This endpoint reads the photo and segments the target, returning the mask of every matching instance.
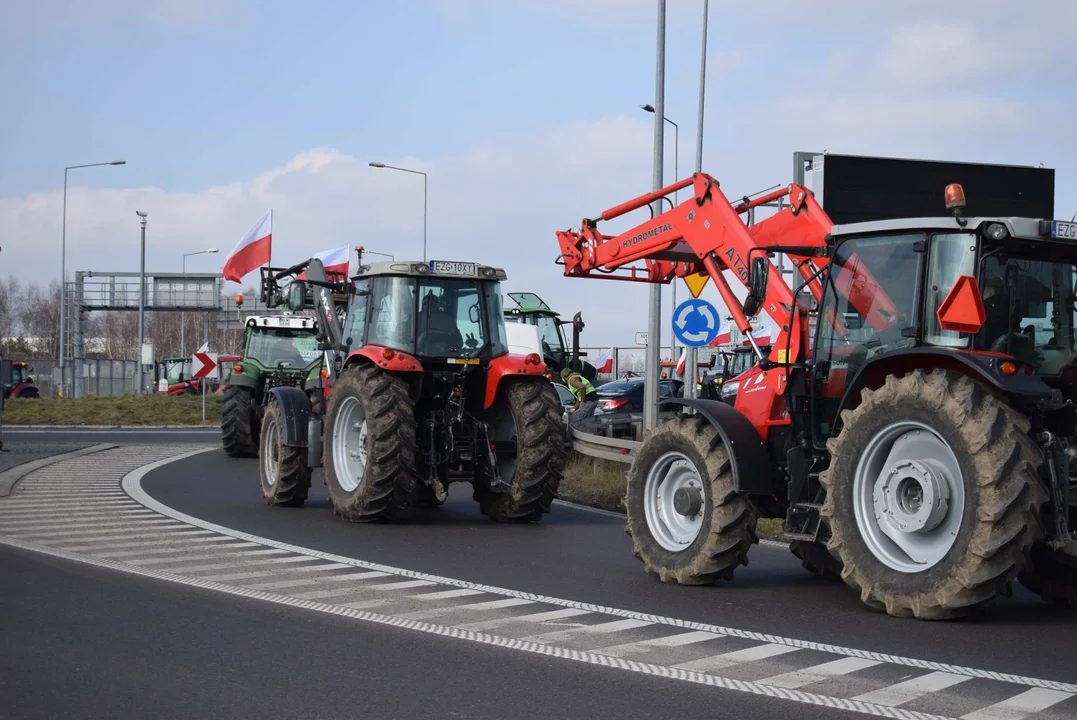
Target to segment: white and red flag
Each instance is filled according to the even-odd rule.
[[[603,350],[597,359],[595,366],[598,373],[603,373],[607,374],[613,372],[613,348],[608,348],[610,349]]]
[[[243,277],[264,264],[268,264],[271,260],[272,230],[272,208],[243,236],[224,262],[223,275],[226,280],[239,283]]]
[[[325,270],[327,274],[335,272],[343,274],[347,277],[349,266],[349,246],[342,247],[318,253],[312,256],[322,261]]]
[[[678,376],[683,376],[686,368],[687,350],[688,349],[684,348],[678,361],[675,368],[675,371]]]

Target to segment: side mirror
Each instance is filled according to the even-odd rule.
[[[579,333],[583,332],[585,325],[583,321],[581,312],[577,312],[574,317],[572,322],[575,330]]]
[[[743,310],[746,316],[751,317],[756,315],[766,300],[766,292],[769,279],[770,263],[766,256],[757,256],[752,260],[749,278],[749,292],[743,304]]]
[[[304,309],[305,304],[306,286],[305,282],[296,280],[292,282],[288,287],[287,292],[287,299],[286,304],[288,308],[293,311],[298,311]]]

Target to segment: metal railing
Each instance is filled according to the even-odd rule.
[[[635,454],[642,445],[641,441],[617,438],[613,438],[582,432],[570,426],[569,433],[574,451],[586,456],[624,464],[630,464],[634,462]]]

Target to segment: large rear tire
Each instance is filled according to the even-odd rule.
[[[307,463],[307,448],[284,445],[283,429],[285,425],[280,406],[275,400],[270,399],[264,415],[260,436],[261,440],[259,466],[262,491],[267,504],[294,507],[302,507],[307,499],[311,483],[311,473]]]
[[[498,440],[515,440],[516,454],[498,454],[498,473],[503,481],[510,483],[510,488],[502,492],[493,491],[481,480],[476,481],[472,495],[479,504],[480,511],[493,520],[501,522],[534,522],[550,511],[562,478],[567,457],[568,439],[558,395],[546,378],[522,378],[512,380],[502,390],[496,406],[491,409],[492,441],[496,447]]]
[[[226,454],[232,457],[257,457],[259,445],[258,428],[255,417],[253,392],[248,388],[235,385],[226,385],[223,391],[221,414],[222,443]]]
[[[350,522],[365,522],[392,519],[400,509],[406,507],[417,481],[415,471],[417,458],[416,423],[407,385],[399,378],[370,365],[347,368],[337,379],[330,397],[325,427],[325,477],[331,501],[337,514]]]
[[[748,564],[748,550],[759,541],[755,529],[759,514],[748,499],[734,490],[728,452],[715,427],[699,415],[670,420],[661,424],[643,444],[628,474],[626,503],[627,519],[626,531],[633,540],[635,556],[643,562],[646,569],[662,581],[690,585],[712,584],[720,579],[732,580],[736,567]]]
[[[1018,573],[1030,566],[1029,550],[1043,535],[1039,511],[1047,496],[1039,474],[1043,453],[1028,437],[1029,421],[970,377],[951,372],[936,370],[888,378],[879,390],[864,389],[860,406],[842,413],[842,430],[827,442],[832,462],[819,478],[827,496],[821,513],[832,534],[828,548],[841,560],[843,581],[860,592],[863,603],[894,616],[939,619],[961,617],[1008,590]]]

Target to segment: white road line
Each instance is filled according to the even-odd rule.
[[[1046,709],[1074,696],[1074,693],[1068,693],[1038,688],[1034,688],[1001,702],[962,716],[961,720],[1022,720],[1032,714]]]
[[[708,672],[728,668],[733,666],[767,659],[796,651],[798,648],[775,644],[765,644],[727,653],[702,658],[673,666],[675,668],[691,671]]]
[[[942,672],[933,672],[909,680],[878,689],[852,698],[854,700],[883,706],[894,707],[922,697],[927,694],[940,691],[969,680],[969,677]]]
[[[702,642],[719,639],[725,636],[703,631],[691,631],[686,633],[682,633],[646,640],[616,645],[590,650],[592,652],[618,657],[623,657],[652,651],[656,649],[680,647]]]
[[[47,532],[58,527],[55,522],[42,524],[40,520],[36,521],[31,525],[8,529],[11,534],[29,537],[59,537],[86,534],[94,530],[117,531],[139,527],[167,526],[187,527],[177,521],[168,518],[158,520],[130,518],[117,518],[111,521],[94,522],[70,521],[63,523],[62,527],[71,529],[60,532]]]
[[[150,517],[159,516],[158,514],[132,503],[131,509],[119,509],[106,512],[99,512],[88,514],[80,514],[76,517],[81,520],[110,518],[115,517]],[[0,519],[4,520],[4,526],[33,522],[39,519],[49,519],[55,521],[65,521],[71,519],[71,515],[53,513],[36,512],[32,513],[8,514],[0,514]]]
[[[211,545],[205,545],[197,547],[167,543],[172,547],[167,547],[155,549],[145,549],[118,551],[102,553],[98,552],[93,553],[96,557],[107,558],[114,558],[135,557],[149,555],[178,555],[203,550],[216,550],[218,556],[229,551],[255,547],[260,547],[257,543],[236,542],[227,544]],[[282,550],[275,550],[280,553],[287,552]]]
[[[760,683],[787,688],[797,688],[831,678],[849,674],[881,664],[877,661],[858,658],[846,657],[837,660],[824,663],[796,671],[786,673],[759,680]]]
[[[651,626],[650,622],[632,619],[622,619],[612,621],[523,637],[520,640],[541,643],[557,642],[571,639],[583,635],[604,634]]]
[[[408,596],[409,599],[430,600],[430,601],[437,600],[469,596],[483,593],[481,591],[469,589],[454,589],[456,590],[438,591],[434,592],[417,594]]]
[[[245,557],[283,554],[287,552],[279,549],[261,549],[259,550],[240,550],[233,552],[197,555],[191,555],[187,553],[177,554],[173,557],[161,557],[130,560],[124,561],[132,565],[166,565],[170,563],[175,563],[216,559],[232,557]]]
[[[550,620],[559,620],[582,615],[591,614],[591,611],[572,608],[563,609],[518,616],[506,617],[485,621],[456,625],[455,627],[460,630],[481,630],[492,629],[518,623],[540,623]]]
[[[140,537],[150,537],[159,539],[134,542],[125,542],[102,545],[98,543],[84,544],[60,547],[61,550],[72,552],[90,552],[94,554],[101,550],[108,550],[128,548],[166,546],[181,548],[196,543],[219,543],[234,542],[236,538],[214,534],[210,534],[210,531],[200,531],[181,534],[179,537],[174,533],[170,534],[170,539],[160,539],[160,535],[155,533],[149,535],[129,536],[129,538]]]
[[[306,548],[240,531],[200,519],[167,506],[153,498],[141,486],[141,481],[149,473],[168,464],[218,449],[214,447],[190,450],[136,468],[123,477],[122,488],[137,502],[164,515],[220,534],[335,562],[345,563],[357,568],[383,572],[405,578],[422,579],[450,587],[474,589],[508,598],[521,598],[545,604],[621,617],[638,619],[687,630],[699,630],[742,639],[871,660],[920,669],[938,671],[1020,685],[1077,693],[1077,684],[987,670],[812,641],[802,640],[734,628],[558,598],[399,568]],[[800,692],[775,687],[775,691]],[[606,657],[611,661],[635,662]]]
[[[401,618],[419,620],[454,614],[495,610],[522,605],[535,604],[534,601],[517,598],[505,598],[503,599],[432,609],[396,615]]]
[[[837,710],[846,710],[896,720],[953,720],[941,716],[801,691],[683,670],[540,643],[527,642],[513,638],[494,636],[457,627],[449,627],[371,612],[365,609],[326,604],[294,597],[227,585],[145,568],[135,568],[119,562],[94,558],[61,551],[55,548],[0,536],[0,541],[13,546],[78,562],[157,579],[316,612],[507,649],[693,683],[704,686],[732,690],[775,699],[782,699]]]
[[[286,564],[301,562],[313,562],[316,558],[300,556],[289,556],[289,557],[247,561],[239,560],[235,562],[190,565],[168,568],[168,572],[180,574],[193,573],[204,573],[209,571],[222,570],[241,567]]]
[[[173,520],[159,520],[145,521],[138,523],[112,523],[99,526],[94,529],[88,529],[52,532],[28,532],[24,530],[11,534],[28,539],[34,538],[44,541],[51,539],[58,539],[64,541],[87,537],[114,537],[119,534],[144,528],[148,529],[153,526],[154,531],[180,530],[188,527]]]
[[[401,590],[433,585],[437,583],[424,580],[410,580],[412,581],[394,582],[366,585],[362,585],[363,589],[369,589],[383,591]]]
[[[278,577],[304,573],[323,572],[336,569],[342,566],[335,564],[320,564],[311,566],[295,567],[289,567],[281,569],[267,568],[255,571],[203,576],[203,579],[222,582],[228,582],[236,580],[244,580],[269,577]]]

